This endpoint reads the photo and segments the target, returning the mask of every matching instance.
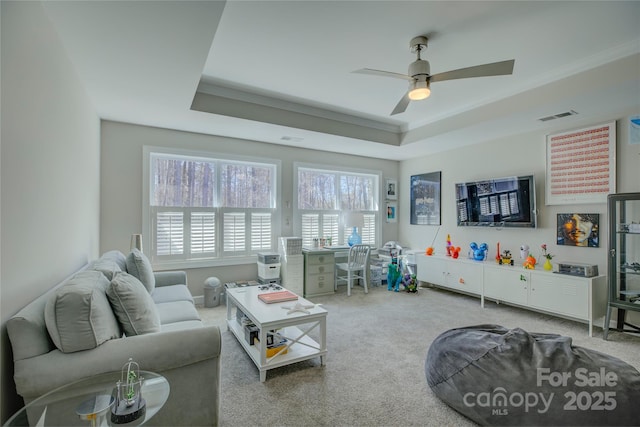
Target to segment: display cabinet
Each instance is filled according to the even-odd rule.
[[[617,309],[616,330],[636,333],[640,332],[640,327],[631,323],[628,318],[628,311],[640,311],[640,193],[626,193],[608,195],[609,238],[608,253],[608,304],[604,327],[603,339],[607,340],[613,309]]]

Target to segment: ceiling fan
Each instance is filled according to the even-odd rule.
[[[382,76],[402,79],[410,82],[408,91],[400,100],[390,115],[398,114],[405,111],[410,101],[426,99],[430,94],[430,83],[435,82],[466,78],[505,75],[511,75],[513,71],[515,60],[510,60],[486,64],[453,70],[433,75],[430,74],[430,65],[428,61],[421,59],[420,55],[422,50],[427,48],[428,38],[425,36],[419,36],[412,39],[410,43],[411,51],[417,53],[417,60],[409,65],[408,75],[385,71],[366,68],[354,71],[356,73]]]

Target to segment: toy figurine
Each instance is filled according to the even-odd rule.
[[[524,263],[523,262],[523,267],[526,269],[535,269],[536,261],[535,257],[529,255],[526,259]]]
[[[418,291],[418,289],[416,276],[417,275],[408,273],[403,276],[402,283],[403,286],[407,292],[414,293]]]
[[[511,253],[509,250],[504,250],[498,261],[499,264],[504,265],[514,265],[514,262],[512,258]]]
[[[471,250],[469,252],[469,257],[476,260],[481,261],[485,260],[487,255],[488,246],[486,243],[482,243],[482,244],[478,246],[474,241],[470,245]]]
[[[529,254],[529,246],[525,244],[523,244],[520,248],[520,258],[526,260]]]
[[[451,252],[451,256],[455,259],[456,259],[460,256],[459,255],[461,248],[459,247],[452,247]]]
[[[452,245],[450,236],[448,233],[446,243],[446,256],[450,256],[453,254],[451,253]]]
[[[388,285],[387,291],[392,291],[399,292],[399,286],[402,279],[402,275],[400,272],[398,264],[392,263],[388,265],[387,281]]]

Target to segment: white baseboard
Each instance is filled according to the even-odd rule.
[[[204,305],[204,296],[202,295],[198,296],[194,296],[194,302],[196,305],[200,305],[200,306]]]

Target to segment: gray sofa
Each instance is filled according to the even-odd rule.
[[[140,369],[159,373],[168,379],[171,391],[167,402],[151,421],[151,425],[217,425],[220,405],[220,362],[221,340],[219,328],[202,324],[187,286],[185,272],[153,272],[147,258],[135,249],[127,256],[118,251],[108,252],[66,281],[27,305],[7,322],[7,328],[13,351],[14,365],[14,378],[18,394],[28,403],[49,391],[68,383],[103,373],[119,371],[130,357],[140,364]]]

